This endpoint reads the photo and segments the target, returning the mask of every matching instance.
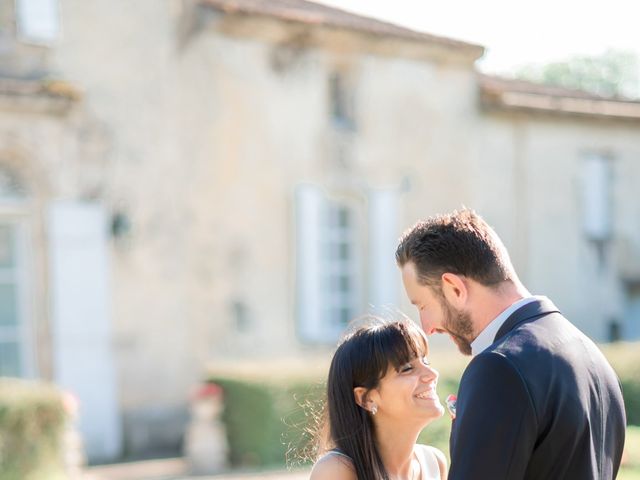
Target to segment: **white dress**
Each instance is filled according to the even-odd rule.
[[[441,476],[438,461],[432,447],[418,444],[414,448],[414,454],[420,466],[420,480],[441,480]],[[352,460],[349,456],[337,450],[332,450],[327,453],[327,455],[337,455]]]
[[[432,448],[425,445],[416,445],[414,449],[414,453],[420,465],[421,471],[420,480],[440,480],[441,478],[440,470],[437,458]]]

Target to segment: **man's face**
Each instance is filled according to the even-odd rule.
[[[422,327],[427,336],[436,333],[445,333],[449,335],[462,353],[466,355],[471,355],[471,343],[473,339],[473,326],[470,313],[458,310],[449,303],[444,296],[433,288],[419,283],[415,266],[411,261],[402,267],[403,283],[410,301],[418,310]]]

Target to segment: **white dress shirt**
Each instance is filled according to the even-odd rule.
[[[518,309],[536,300],[536,297],[530,296],[517,301],[511,305],[502,312],[493,320],[482,331],[471,344],[472,351],[472,355],[476,355],[480,353],[490,346],[494,342],[497,332],[507,319]]]

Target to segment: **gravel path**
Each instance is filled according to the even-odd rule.
[[[226,474],[207,476],[189,476],[185,461],[180,458],[174,458],[100,466],[87,468],[79,480],[275,480],[279,479],[288,480],[307,480],[309,476],[309,470],[252,472],[234,472]]]

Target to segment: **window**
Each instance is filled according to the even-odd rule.
[[[636,341],[640,339],[640,281],[629,281],[626,286],[626,306],[624,314],[624,324],[622,330],[622,335],[625,340],[632,341]]]
[[[21,40],[32,43],[43,44],[47,45],[56,41],[60,34],[60,21],[58,0],[16,0],[16,10],[18,34]]]
[[[339,130],[351,130],[355,129],[354,102],[353,92],[348,78],[344,73],[338,72],[334,72],[329,78],[330,113],[332,125]]]
[[[298,188],[296,202],[297,216],[296,220],[297,240],[296,267],[297,313],[299,332],[302,339],[312,342],[324,342],[333,343],[339,337],[347,323],[360,313],[361,282],[360,265],[361,260],[358,247],[356,210],[346,202],[328,198],[322,190],[312,185],[305,185]]]
[[[8,170],[0,169],[0,376],[29,376],[32,371],[28,325],[26,311],[26,273],[25,256],[26,240],[24,218],[22,206],[24,190],[17,178]]]
[[[398,235],[399,192],[396,187],[370,189],[349,195],[331,197],[316,185],[300,185],[296,192],[296,274],[297,318],[298,332],[303,340],[315,343],[334,343],[349,322],[365,312],[385,313],[398,308],[400,279],[394,256]],[[360,235],[365,229],[368,234]]]
[[[23,290],[23,283],[21,279],[22,267],[21,263],[19,225],[3,219],[0,223],[0,376],[23,376],[27,369],[24,347],[24,340],[25,336],[22,294]]]
[[[611,216],[611,162],[605,155],[589,154],[584,157],[582,168],[582,180],[583,224],[584,231],[589,240],[601,243],[610,238],[612,221]]]
[[[324,321],[331,331],[341,331],[353,318],[356,313],[356,285],[358,281],[357,276],[355,234],[353,214],[347,206],[336,203],[329,203],[325,211],[323,234],[322,263],[323,267],[322,295],[324,299]]]

